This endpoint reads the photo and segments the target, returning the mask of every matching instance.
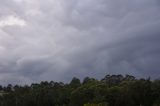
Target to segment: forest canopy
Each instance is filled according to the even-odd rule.
[[[8,84],[8,86],[0,86],[0,106],[160,106],[160,80],[150,80],[150,78],[144,79],[145,78],[138,79],[131,75],[106,75],[105,77],[100,80],[93,78],[88,77],[84,78],[82,82],[81,82],[79,78],[74,77],[70,82],[71,83],[56,82],[52,81],[48,82],[49,81],[43,81],[39,83],[33,83],[30,85],[14,85]]]

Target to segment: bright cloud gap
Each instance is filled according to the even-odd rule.
[[[0,21],[0,27],[13,26],[21,26],[22,27],[26,25],[26,22],[23,20],[15,16],[11,16],[13,15],[9,16],[8,16],[4,18],[1,20]]]

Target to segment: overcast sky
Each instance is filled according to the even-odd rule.
[[[82,79],[86,76],[101,78],[108,74],[131,74],[140,77],[146,77],[150,76],[153,78],[160,78],[160,0],[0,0],[0,84],[6,84],[10,83],[27,84],[33,82],[38,82],[42,80],[47,80],[62,81],[66,82],[72,79],[74,76]]]

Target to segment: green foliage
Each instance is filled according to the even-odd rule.
[[[80,86],[81,84],[79,79],[74,77],[71,81],[70,84],[70,85],[72,88],[76,88]]]
[[[137,79],[133,76],[129,75],[124,76],[120,75],[106,75],[101,81],[97,80],[93,78],[85,77],[82,83],[82,85],[79,79],[74,77],[69,84],[65,84],[61,82],[56,82],[52,81],[50,82],[46,81],[42,81],[40,84],[34,83],[29,86],[27,85],[22,86],[18,85],[14,86],[10,84],[5,87],[1,86],[0,87],[0,106],[160,106],[160,80],[150,81],[150,79]]]
[[[87,104],[82,105],[85,106],[108,106],[108,104],[106,103],[101,103],[95,104],[91,103],[87,103]]]

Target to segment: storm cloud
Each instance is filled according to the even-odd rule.
[[[160,4],[159,0],[123,0],[119,1],[115,0],[0,0],[0,74],[0,84],[14,83],[13,84],[17,83],[24,84],[43,80],[68,81],[74,76],[82,79],[86,76],[94,77],[98,78],[102,77],[106,74],[131,74],[140,77],[160,78],[160,29]]]

